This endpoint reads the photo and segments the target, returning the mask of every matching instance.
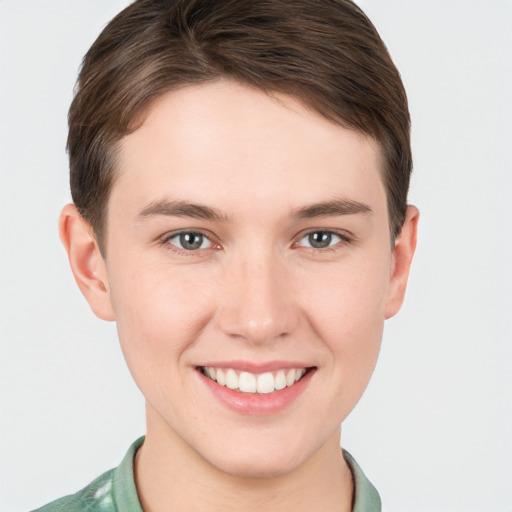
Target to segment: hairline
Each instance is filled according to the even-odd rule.
[[[110,198],[112,190],[121,172],[119,158],[123,139],[142,127],[154,106],[165,95],[185,88],[194,87],[225,81],[233,82],[262,92],[281,105],[290,108],[287,104],[280,99],[276,94],[285,95],[299,101],[303,107],[332,123],[350,130],[374,144],[377,153],[379,170],[386,197],[386,208],[388,216],[388,222],[392,248],[399,231],[394,233],[390,210],[389,188],[385,181],[387,173],[386,169],[387,161],[383,144],[374,136],[354,126],[337,116],[331,111],[333,117],[327,117],[324,113],[317,109],[302,96],[296,93],[290,93],[276,88],[266,89],[258,87],[254,84],[242,80],[219,72],[217,76],[195,82],[184,82],[165,88],[158,94],[144,102],[135,110],[128,124],[128,128],[125,132],[120,131],[113,136],[108,157],[111,171],[109,186],[99,224],[96,228],[89,222],[103,257],[106,260],[106,242],[108,234],[108,220]]]

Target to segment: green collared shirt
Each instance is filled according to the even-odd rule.
[[[145,438],[141,437],[129,449],[120,465],[116,468],[106,472],[76,494],[61,498],[33,512],[143,512],[138,497],[134,480],[133,462],[135,454]],[[354,502],[352,512],[381,512],[381,501],[378,493],[349,453],[343,450],[344,457],[351,470],[355,486]]]

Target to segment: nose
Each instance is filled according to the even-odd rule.
[[[284,262],[268,255],[256,257],[241,257],[231,263],[226,270],[221,302],[217,313],[218,323],[222,331],[231,337],[239,338],[256,345],[271,343],[290,335],[296,330],[299,319],[299,311],[294,298],[294,284]]]

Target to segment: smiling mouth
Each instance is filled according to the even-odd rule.
[[[238,372],[231,368],[226,368],[206,367],[202,366],[198,368],[207,378],[212,380],[221,386],[244,393],[253,394],[269,394],[292,386],[303,378],[306,374],[315,368],[302,368],[282,369],[275,372],[267,372],[260,374],[254,374],[246,371]]]

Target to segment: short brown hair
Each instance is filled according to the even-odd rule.
[[[84,57],[69,115],[68,147],[72,198],[82,216],[91,224],[100,247],[104,251],[105,221],[109,195],[116,173],[116,154],[119,140],[140,125],[140,115],[153,99],[180,86],[204,83],[224,76],[265,91],[293,94],[329,120],[371,136],[379,143],[383,157],[391,236],[394,241],[404,221],[412,162],[410,143],[410,121],[406,95],[400,76],[375,28],[359,7],[349,0],[137,0],[117,15],[106,27]]]

